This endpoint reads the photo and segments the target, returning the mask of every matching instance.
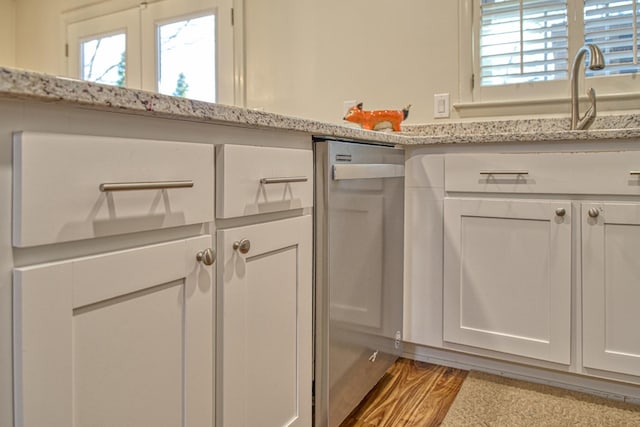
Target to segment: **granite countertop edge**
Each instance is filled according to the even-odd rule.
[[[111,86],[0,66],[0,97],[6,98],[66,104],[91,109],[231,125],[297,131],[322,136],[400,145],[469,144],[492,143],[576,141],[608,141],[640,138],[640,113],[598,117],[589,131],[569,131],[569,119],[493,120],[470,122],[451,122],[444,124],[404,125],[401,133],[369,131],[352,127],[238,107],[181,98],[138,90]]]

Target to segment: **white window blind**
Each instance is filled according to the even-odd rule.
[[[568,43],[567,0],[482,0],[479,39],[479,69],[481,86],[489,86],[538,81],[566,79],[568,74]]]
[[[611,0],[607,1],[597,0],[584,0],[584,26],[585,42],[597,44],[604,54],[606,66],[604,70],[598,72],[588,71],[588,75],[610,75],[634,73],[639,71],[640,15],[640,2],[636,0]]]

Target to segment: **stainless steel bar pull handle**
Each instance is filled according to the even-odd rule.
[[[308,178],[304,176],[296,176],[292,177],[280,177],[264,178],[260,179],[260,183],[263,184],[272,184],[287,183],[304,182],[308,181]]]
[[[529,172],[526,170],[484,170],[479,172],[482,175],[528,175]]]
[[[629,173],[630,175],[634,175],[636,176],[640,175],[640,171],[636,171],[638,170],[634,171],[630,171]]]
[[[140,190],[152,190],[165,189],[186,188],[190,188],[194,186],[193,180],[183,180],[179,181],[165,181],[143,182],[128,182],[106,183],[101,183],[98,189],[102,192],[127,191]]]
[[[373,179],[382,178],[388,178],[405,177],[405,169],[404,165],[387,163],[389,164],[335,164],[332,168],[332,176],[333,180]]]

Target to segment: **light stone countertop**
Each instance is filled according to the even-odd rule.
[[[287,116],[237,107],[179,98],[143,91],[104,85],[4,67],[0,67],[0,98],[31,100],[50,103],[58,103],[99,110],[241,126],[269,128],[304,132],[309,134],[356,140],[404,145],[455,144],[573,141],[610,141],[640,138],[640,110],[624,115],[599,115],[589,131],[569,131],[569,119],[542,119],[485,121],[419,125],[403,125],[403,132],[399,133],[368,131],[352,127]]]

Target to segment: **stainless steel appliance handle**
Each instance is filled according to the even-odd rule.
[[[333,180],[371,179],[372,178],[382,178],[405,177],[405,169],[404,165],[394,164],[337,164],[333,166]]]
[[[308,181],[308,178],[304,176],[296,176],[292,177],[280,177],[264,178],[260,179],[260,183],[263,184],[272,184],[287,183],[304,182]]]
[[[99,186],[99,191],[104,192],[125,191],[142,190],[172,189],[177,188],[190,188],[194,186],[193,180],[185,180],[183,181],[165,181],[143,182],[129,182],[107,183],[101,183]]]
[[[478,172],[482,175],[528,175],[529,172],[525,170],[487,170]]]

